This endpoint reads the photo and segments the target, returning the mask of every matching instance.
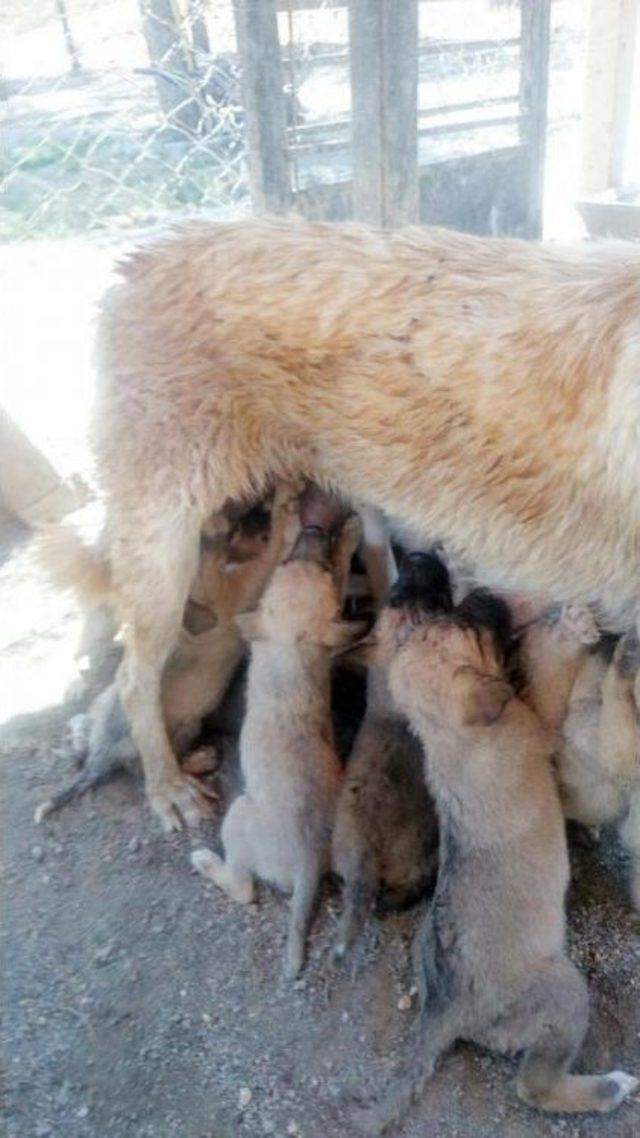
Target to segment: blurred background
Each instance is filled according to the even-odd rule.
[[[64,474],[87,470],[86,425],[91,396],[91,324],[97,300],[109,282],[112,265],[124,246],[163,225],[195,214],[226,218],[248,212],[298,210],[309,216],[336,219],[353,217],[383,226],[426,221],[481,233],[572,239],[590,233],[638,229],[633,186],[640,181],[640,90],[636,0],[36,0],[5,0],[2,13],[0,219],[3,324],[3,360],[0,402]]]

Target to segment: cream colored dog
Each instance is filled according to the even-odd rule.
[[[290,219],[193,224],[135,254],[122,268],[123,280],[106,296],[99,335],[99,393],[95,421],[96,468],[107,499],[114,590],[126,628],[126,654],[120,675],[122,696],[144,764],[150,803],[167,826],[199,816],[197,793],[182,777],[163,722],[160,693],[161,669],[177,638],[204,518],[226,502],[261,490],[272,476],[304,475],[355,500],[378,508],[420,537],[441,539],[495,586],[549,594],[556,601],[597,602],[610,626],[628,627],[638,612],[640,545],[640,249],[631,245],[594,245],[565,250],[423,228],[390,233]]]

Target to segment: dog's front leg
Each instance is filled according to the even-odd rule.
[[[161,681],[164,665],[178,638],[188,591],[197,564],[200,518],[193,512],[184,511],[172,517],[146,518],[134,529],[136,518],[130,518],[127,539],[115,543],[112,556],[114,573],[125,631],[125,655],[118,674],[120,694],[142,762],[150,805],[167,831],[195,824],[211,810],[196,783],[182,773],[168,737],[161,703]]]

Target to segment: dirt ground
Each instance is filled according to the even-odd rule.
[[[326,886],[313,928],[307,969],[292,988],[279,978],[286,919],[284,901],[263,888],[257,905],[243,910],[195,876],[188,865],[189,837],[164,837],[146,808],[140,784],[125,776],[36,828],[33,809],[72,772],[72,761],[64,755],[66,721],[88,698],[54,699],[55,680],[62,680],[77,625],[67,601],[44,594],[30,562],[27,535],[5,526],[0,547],[0,610],[9,629],[0,654],[0,744],[3,807],[2,924],[5,1084],[2,1102],[6,1138],[258,1138],[262,1135],[343,1138],[358,1133],[350,1120],[352,1108],[388,1082],[408,1052],[413,1016],[408,948],[421,911],[390,917],[372,933],[355,967],[336,972],[329,955],[340,900],[333,886]],[[569,901],[571,954],[589,979],[593,1020],[579,1068],[640,1070],[640,923],[625,903],[623,865],[613,843],[573,849],[574,879]],[[535,1138],[554,1134],[575,1138],[629,1138],[640,1133],[640,1096],[609,1118],[546,1118],[519,1104],[512,1091],[514,1064],[470,1046],[460,1046],[444,1060],[418,1108],[397,1133],[405,1138]],[[228,747],[220,783],[223,801],[205,836],[212,841],[233,782],[233,746]],[[48,705],[35,708],[38,684]],[[4,696],[14,696],[7,711]]]

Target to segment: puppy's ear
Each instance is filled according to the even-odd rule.
[[[261,616],[258,610],[238,614],[233,618],[236,626],[244,640],[248,642],[264,639]]]
[[[362,638],[369,628],[368,623],[363,621],[343,621],[338,619],[329,624],[324,640],[325,645],[333,650],[334,656],[351,650],[356,651],[366,642]]]
[[[503,679],[484,675],[471,669],[466,676],[459,708],[461,724],[465,726],[488,726],[498,721],[502,714],[506,705],[514,696],[513,688]]]

